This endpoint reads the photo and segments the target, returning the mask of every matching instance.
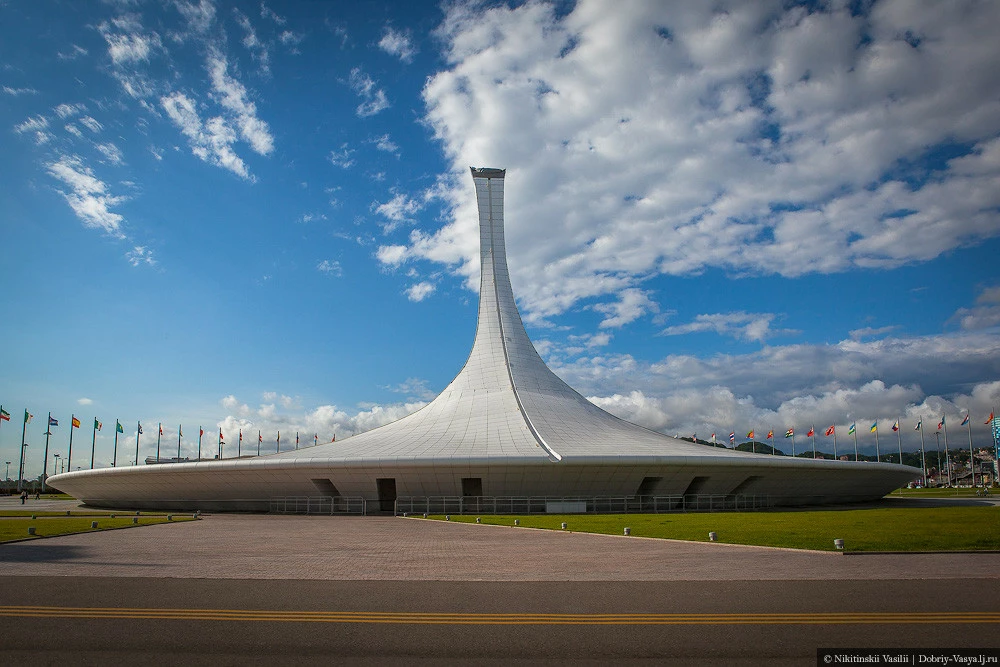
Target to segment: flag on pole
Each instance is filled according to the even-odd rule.
[[[50,416],[48,421],[48,425],[51,426],[58,426],[58,420]]]
[[[200,426],[199,428],[199,437],[202,437],[204,433],[203,429]]]
[[[806,435],[808,437],[813,437],[815,433],[814,428],[815,427],[810,427]]]
[[[296,432],[296,447],[298,447],[299,443],[299,434],[300,433]]]
[[[877,432],[877,419],[872,425],[870,428],[870,432]]]
[[[81,427],[81,423],[79,419],[72,416],[71,423],[72,428],[79,428]]]
[[[735,432],[731,432],[729,435],[729,439],[731,444],[734,444],[735,442]]]
[[[162,424],[160,425],[159,426],[159,435],[162,436],[163,434]]]
[[[315,434],[314,437],[314,445],[318,445],[318,434]]]
[[[223,433],[221,428],[220,426],[219,433],[219,440],[220,444],[225,444],[224,439]]]
[[[994,414],[992,411],[984,424],[988,425],[992,422],[994,421]]]
[[[118,420],[116,420],[116,432],[124,434],[124,430],[122,426]]]
[[[768,435],[767,433],[766,439],[773,439],[774,435],[773,430],[769,430]]]
[[[0,420],[5,421],[10,421],[10,414],[5,410],[1,408],[0,409]]]
[[[262,443],[262,436],[260,432],[259,433],[258,439],[259,443]]]
[[[26,409],[25,411],[24,418],[24,422],[25,424],[30,423],[34,415],[29,413]]]
[[[945,423],[945,416],[942,416],[942,417],[937,426],[937,430],[941,430],[944,427]]]
[[[922,428],[922,419],[918,419],[918,421],[914,429],[915,430],[921,430]]]
[[[754,430],[750,430],[747,434],[746,438],[754,439],[755,437],[755,435]]]
[[[141,423],[137,423],[137,430],[139,435],[143,434],[143,429],[142,431]]]
[[[963,420],[960,425],[960,426],[968,424],[970,420],[969,414],[966,414],[965,418]]]
[[[835,433],[835,425],[831,425],[825,432],[825,436],[829,437]]]
[[[900,428],[898,419],[897,419],[892,426],[892,431],[897,432]]]
[[[95,418],[94,425],[95,430],[99,431],[103,430],[102,429],[103,424]]]
[[[848,435],[855,434],[856,430],[856,422],[853,422],[849,428],[849,433],[848,431]]]
[[[178,433],[179,437],[183,437],[182,430],[182,425],[179,425]]]
[[[784,437],[786,438],[790,438],[794,436],[794,429],[792,428],[788,428],[790,429],[787,429]]]
[[[239,441],[241,444],[243,439],[242,436],[242,431],[240,428],[239,433]]]

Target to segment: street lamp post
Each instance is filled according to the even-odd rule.
[[[55,452],[54,457],[54,461],[53,470],[55,474],[58,474],[58,469],[60,461],[60,454]]]

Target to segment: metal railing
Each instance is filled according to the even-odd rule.
[[[363,497],[300,496],[278,497],[269,499],[269,513],[276,514],[342,515],[350,514],[359,515],[366,515],[367,503]]]
[[[397,498],[395,502],[395,513],[459,514],[535,514],[558,513],[612,513],[616,514],[643,513],[734,511],[745,511],[769,508],[773,506],[771,497],[764,495],[670,495],[666,496],[554,497],[550,496],[534,497],[514,497],[406,496]]]

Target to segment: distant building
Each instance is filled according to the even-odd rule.
[[[466,365],[436,399],[420,410],[391,424],[334,443],[259,457],[70,472],[50,478],[50,485],[98,507],[267,509],[270,499],[295,496],[364,497],[389,510],[398,496],[523,497],[527,496],[572,497],[674,496],[765,497],[777,505],[837,503],[875,499],[921,476],[920,470],[902,465],[801,458],[741,452],[692,443],[626,422],[594,405],[552,373],[537,353],[522,324],[510,283],[504,240],[504,169],[471,169],[478,202],[480,230],[481,278],[477,332]]]

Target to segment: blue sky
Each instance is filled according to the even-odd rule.
[[[955,440],[968,443],[957,425],[968,409],[986,442],[985,418],[1000,401],[1000,141],[998,8],[995,4],[783,3],[622,3],[611,13],[605,4],[202,2],[0,2],[0,198],[3,367],[0,400],[13,419],[0,425],[0,453],[16,462],[23,408],[37,416],[27,430],[29,474],[40,473],[45,413],[59,418],[49,450],[64,453],[71,413],[86,426],[73,437],[88,446],[94,416],[106,424],[96,441],[98,466],[110,463],[115,418],[127,425],[122,447],[134,453],[136,422],[144,424],[141,457],[153,452],[158,421],[175,449],[177,424],[184,424],[184,455],[195,453],[197,428],[224,429],[231,454],[240,429],[267,442],[344,438],[414,411],[451,380],[464,363],[475,330],[478,238],[469,165],[507,168],[507,237],[513,285],[531,338],[554,370],[593,401],[628,420],[679,435],[819,428],[903,417],[905,447],[917,446],[913,425],[948,415]]]

